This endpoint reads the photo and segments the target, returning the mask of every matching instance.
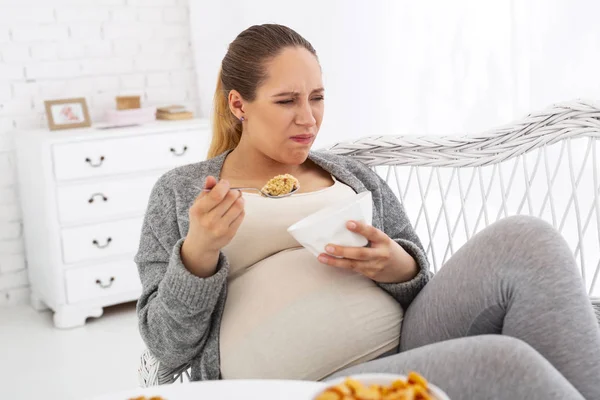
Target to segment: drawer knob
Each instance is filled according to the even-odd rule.
[[[94,202],[96,197],[99,197],[102,201],[107,202],[108,200],[108,199],[104,194],[100,193],[94,193],[89,199],[88,201],[89,203],[93,203]]]
[[[107,284],[103,283],[100,279],[97,279],[95,283],[100,287],[104,289],[110,288],[114,282],[115,281],[115,277],[110,277],[109,281]]]
[[[112,241],[112,238],[110,237],[109,236],[106,240],[105,244],[99,244],[99,243],[95,238],[92,242],[97,248],[102,249],[103,249],[109,246],[109,245]]]
[[[90,158],[86,158],[85,161],[86,162],[92,167],[96,168],[101,166],[102,165],[105,158],[104,156],[100,156],[99,161],[96,163],[93,162]]]
[[[187,146],[183,146],[182,150],[181,152],[177,152],[175,148],[170,148],[170,151],[176,156],[183,156],[186,152],[188,148]]]

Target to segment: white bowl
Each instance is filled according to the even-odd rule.
[[[363,222],[372,225],[372,197],[371,192],[367,191],[357,194],[354,198],[335,203],[308,216],[289,227],[287,231],[304,247],[317,257],[325,251],[325,246],[329,243],[342,246],[363,247],[368,244],[368,240],[363,236],[348,230],[346,223],[351,220]]]
[[[356,380],[367,386],[375,384],[380,385],[390,385],[396,380],[401,379],[405,381],[407,380],[407,376],[403,375],[376,373],[372,373],[368,374],[359,374],[323,381],[328,387],[334,386],[343,383],[348,377]],[[450,400],[447,394],[443,392],[440,388],[428,382],[428,387],[435,400]],[[314,394],[313,399],[326,389],[322,388]]]

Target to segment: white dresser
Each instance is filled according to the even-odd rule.
[[[66,328],[84,325],[87,317],[100,317],[105,306],[136,300],[142,290],[136,266],[133,259],[138,247],[143,217],[153,185],[163,173],[177,166],[206,160],[210,139],[209,121],[196,119],[184,121],[158,121],[141,126],[103,130],[90,128],[53,132],[42,130],[17,132],[15,138],[17,154],[20,200],[22,206],[26,252],[31,289],[31,304],[35,309],[51,308],[54,312],[55,327]]]

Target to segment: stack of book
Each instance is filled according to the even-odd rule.
[[[194,114],[184,106],[178,105],[170,105],[172,106],[161,107],[157,108],[156,115],[157,120],[175,120],[192,119]]]

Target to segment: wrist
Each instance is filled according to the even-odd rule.
[[[399,244],[395,241],[392,240],[392,256],[390,260],[391,263],[390,268],[395,272],[393,280],[394,283],[401,283],[409,281],[415,278],[419,272],[419,268],[417,263],[413,257]]]
[[[180,254],[181,260],[187,270],[196,276],[203,278],[211,277],[216,271],[219,257],[219,250],[204,250],[198,246],[192,246],[195,242],[186,238],[181,247]]]

